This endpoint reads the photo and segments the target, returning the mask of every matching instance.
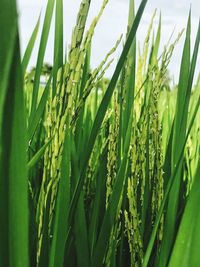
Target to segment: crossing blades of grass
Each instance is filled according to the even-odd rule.
[[[189,17],[187,30],[182,62],[180,75],[179,88],[177,98],[176,112],[175,116],[172,149],[172,170],[176,166],[178,157],[180,153],[180,149],[185,140],[187,124],[188,116],[189,101],[191,95],[192,85],[197,56],[198,55],[199,37],[199,33],[197,36],[191,65],[190,63],[190,49],[191,13]],[[162,243],[161,254],[159,258],[161,266],[165,266],[167,262],[172,247],[173,240],[175,236],[176,232],[176,224],[178,205],[180,185],[180,182],[182,178],[182,168],[180,164],[180,168],[177,173],[176,183],[174,183],[171,191],[169,197],[167,210],[166,217],[166,224],[164,236]]]
[[[128,154],[131,136],[132,118],[131,114],[129,118],[129,122],[127,131],[126,136],[123,154],[123,156],[119,169],[114,186],[110,201],[109,202],[108,207],[105,213],[101,228],[97,242],[93,253],[91,266],[95,266],[99,267],[103,265],[103,260],[106,252],[110,234],[116,218],[119,204],[120,200],[120,198],[123,194],[123,189],[126,182],[125,177],[127,177],[126,172]]]
[[[129,33],[128,37],[124,46],[124,48],[120,57],[113,75],[111,79],[105,94],[98,110],[91,132],[87,147],[86,153],[84,159],[83,168],[81,171],[81,175],[74,193],[71,203],[70,207],[69,220],[70,225],[74,216],[74,213],[75,209],[84,181],[85,171],[93,148],[99,130],[103,121],[105,114],[117,82],[130,48],[134,39],[145,7],[147,3],[147,0],[143,0],[141,3]]]
[[[27,73],[27,67],[36,42],[40,21],[39,17],[27,46],[24,56],[21,62],[17,23],[16,0],[3,0],[0,11],[1,38],[0,46],[0,266],[22,267],[103,266],[157,266],[161,267],[182,265],[196,267],[200,260],[198,251],[200,219],[198,212],[200,162],[199,164],[200,137],[199,125],[200,111],[199,82],[192,90],[200,39],[200,26],[198,30],[193,54],[190,60],[190,51],[191,13],[189,17],[181,65],[178,88],[170,88],[167,66],[176,42],[166,48],[158,58],[159,45],[161,38],[161,14],[155,39],[152,29],[153,21],[150,25],[142,52],[136,53],[136,33],[148,0],[142,0],[135,16],[134,0],[129,0],[129,11],[128,28],[124,46],[111,79],[105,78],[106,60],[93,71],[90,65],[94,29],[108,1],[104,0],[100,14],[94,19],[88,32],[85,31],[91,0],[82,0],[73,32],[67,62],[63,60],[63,39],[64,35],[63,14],[64,0],[48,0],[44,19],[35,72]],[[52,68],[44,68],[43,64],[54,10],[55,5],[55,18],[53,64]],[[45,72],[46,79],[45,89],[40,83],[40,79]],[[116,47],[104,58],[107,59],[115,51]]]
[[[149,239],[147,250],[146,250],[143,262],[142,267],[147,267],[149,262],[155,240],[156,235],[161,218],[167,201],[168,199],[169,193],[174,182],[174,180],[175,178],[184,154],[185,146],[187,142],[188,138],[189,135],[195,120],[197,113],[199,109],[200,103],[200,97],[199,97],[193,112],[188,128],[187,134],[183,145],[182,146],[181,152],[179,156],[177,164],[175,167],[174,171],[173,171],[166,187],[166,188],[162,203],[160,207],[158,215],[157,215],[153,230],[151,236],[150,241]]]
[[[176,266],[176,264],[183,266],[196,266],[200,260],[199,254],[195,248],[199,247],[199,234],[198,236],[199,231],[196,229],[199,229],[200,217],[198,216],[199,202],[199,196],[200,198],[199,190],[199,186],[200,178],[199,180],[200,168],[199,164],[192,189],[189,195],[185,210],[183,216],[182,221],[180,225],[178,234],[172,254],[170,261],[170,266]],[[195,46],[194,52],[191,65],[190,74],[189,85],[191,88],[194,75],[194,72],[197,58],[200,39],[200,24],[199,26]],[[187,250],[184,248],[187,247]]]

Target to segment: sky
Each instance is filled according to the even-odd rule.
[[[174,40],[179,32],[186,27],[186,26],[190,5],[192,10],[192,46],[193,48],[198,25],[200,13],[200,0],[149,0],[142,18],[142,20],[137,33],[137,40],[142,44],[145,38],[150,21],[155,9],[157,9],[157,15],[155,21],[155,30],[158,24],[159,13],[161,12],[162,16],[162,24],[161,45],[160,54],[164,46],[168,41],[174,29]],[[116,41],[121,35],[126,33],[127,21],[128,16],[129,0],[109,0],[103,15],[95,31],[95,34],[93,39],[91,63],[92,67],[96,67],[103,59],[106,54],[114,45]],[[22,56],[40,13],[41,11],[43,17],[47,1],[35,0],[18,0],[18,8]],[[71,33],[76,21],[76,16],[81,0],[64,0],[64,12],[65,42],[66,47],[70,43]],[[176,83],[178,81],[179,71],[184,40],[184,36],[183,36],[176,47],[169,68],[170,73]],[[97,15],[103,0],[91,0],[91,7],[88,19],[87,26],[89,26],[93,18]],[[45,62],[52,63],[53,53],[53,25],[50,34],[45,58]],[[39,37],[30,62],[30,66],[34,66],[36,63]],[[107,74],[107,76],[111,76],[115,66],[116,62],[115,60]],[[196,75],[200,72],[200,56],[198,56]],[[120,56],[121,48],[120,46],[116,53],[116,59]],[[140,0],[135,0],[136,8],[139,6]]]

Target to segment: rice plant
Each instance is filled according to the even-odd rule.
[[[0,174],[0,267],[36,267],[140,266],[182,266],[195,267],[200,265],[199,249],[200,245],[199,181],[200,169],[199,155],[200,151],[200,110],[200,79],[194,84],[195,68],[198,72],[197,60],[200,38],[200,25],[197,32],[195,46],[191,49],[191,11],[189,15],[186,30],[181,32],[160,51],[160,41],[162,37],[162,16],[156,29],[154,21],[158,14],[154,13],[142,48],[137,44],[136,34],[148,0],[142,0],[138,9],[135,10],[134,0],[130,0],[127,32],[116,41],[96,68],[92,69],[90,64],[92,41],[96,27],[109,0],[102,0],[102,6],[87,30],[86,26],[91,0],[82,0],[73,32],[70,47],[66,52],[63,36],[65,28],[63,24],[63,0],[48,0],[43,23],[39,18],[31,36],[24,55],[20,56],[20,41],[18,31],[18,20],[16,0],[1,1],[0,20]],[[178,85],[172,88],[168,80],[168,67],[176,44],[185,38]],[[53,66],[45,65],[44,58],[54,11],[55,9],[55,30]],[[111,78],[106,78],[106,71],[113,62],[114,52],[123,41],[123,48]],[[29,72],[28,67],[34,46],[39,37],[40,41],[36,67]],[[37,34],[40,26],[42,28],[41,37]],[[41,77],[46,81],[42,84]]]

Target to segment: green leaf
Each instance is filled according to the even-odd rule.
[[[92,261],[91,266],[96,266],[98,267],[103,266],[103,262],[104,258],[107,248],[108,242],[117,214],[120,198],[123,194],[124,183],[125,184],[128,177],[127,174],[125,177],[126,171],[128,154],[130,143],[131,134],[132,120],[132,113],[129,118],[129,123],[126,135],[125,143],[124,147],[123,156],[118,173],[116,179],[111,197],[106,211],[104,217],[98,238],[97,242],[95,246],[93,255],[92,256]]]
[[[50,90],[51,83],[52,77],[52,72],[51,74],[46,85],[44,89],[44,91],[41,98],[36,111],[34,115],[30,121],[29,125],[28,126],[28,138],[29,142],[33,140],[32,139],[37,128],[41,119],[42,119],[42,116],[45,110],[46,105]]]
[[[200,224],[199,204],[200,196],[200,162],[199,162],[197,171],[195,177],[194,183],[190,192],[184,212],[180,225],[175,243],[169,263],[169,267],[178,266],[186,267],[190,266],[191,267],[195,267],[199,265],[200,259],[199,249],[200,245],[200,230],[199,232]]]
[[[22,63],[22,67],[23,75],[25,74],[30,58],[34,47],[38,32],[40,21],[40,15],[38,19],[38,20],[32,34],[28,44],[25,52],[23,58]]]
[[[161,21],[162,19],[161,14],[160,12],[159,23],[157,32],[156,37],[154,48],[154,57],[157,58],[160,44],[161,34]]]
[[[0,81],[0,128],[2,128],[2,122],[4,114],[3,112],[4,104],[5,104],[6,92],[9,82],[9,78],[11,66],[13,59],[15,48],[15,42],[17,34],[17,24],[14,24],[9,37],[8,42],[8,46],[7,52],[8,50],[7,58],[5,64],[1,65],[1,73],[2,73]],[[3,53],[3,48],[2,51]],[[2,56],[1,59],[3,58]]]
[[[80,266],[89,266],[89,250],[88,245],[89,247],[88,239],[87,226],[86,221],[84,201],[84,193],[82,190],[80,197],[78,201],[77,206],[75,213],[75,219],[73,227],[74,240],[76,251],[77,265]],[[72,186],[74,190],[74,188],[77,182],[77,180],[80,176],[80,170],[78,165],[77,150],[76,152],[74,141],[72,144],[72,175],[73,179]]]
[[[68,226],[67,221],[69,209],[70,197],[70,185],[71,151],[71,139],[69,129],[67,129],[64,146],[61,169],[61,175],[59,183],[58,190],[56,205],[55,212],[55,221],[53,229],[53,238],[51,246],[50,255],[50,260],[49,267],[62,267],[64,262],[64,258],[65,244],[67,238]]]
[[[47,147],[48,147],[52,140],[52,138],[48,141],[47,142],[47,143],[43,145],[31,159],[28,163],[28,166],[27,167],[29,172],[36,164],[43,156]]]
[[[131,111],[134,107],[133,105],[134,103],[135,81],[136,63],[136,39],[135,37],[127,57],[126,71],[125,82],[125,89],[126,87],[125,94],[125,107],[123,107],[124,111],[123,113],[122,111],[123,133],[122,139],[124,143],[125,142],[126,130],[127,132],[129,118]],[[134,0],[131,0],[130,3],[129,12],[129,16],[128,29],[130,29],[132,24],[134,20],[135,15]]]
[[[56,0],[56,9],[55,26],[55,30],[54,49],[54,53],[53,76],[53,96],[55,95],[56,91],[57,82],[57,78],[58,70],[62,67],[63,63],[63,0]],[[60,83],[60,87],[62,84],[63,83]]]
[[[27,142],[26,137],[26,123],[24,106],[22,72],[20,61],[20,52],[18,32],[16,27],[17,17],[16,6],[15,1],[5,1],[1,2],[0,21],[1,27],[0,61],[0,80],[3,81],[0,89],[2,98],[0,103],[1,117],[0,140],[0,230],[1,234],[0,243],[0,266],[20,267],[29,266],[28,253],[29,244],[28,241],[28,184],[26,163],[27,161],[26,146]]]
[[[44,211],[44,215],[42,227],[42,231],[41,236],[42,234],[41,246],[39,258],[38,263],[38,267],[49,266],[49,256],[50,246],[49,227],[50,208],[51,202],[51,189],[53,188],[50,188],[47,194],[46,205]]]
[[[52,17],[54,8],[55,0],[48,0],[45,16],[43,26],[42,32],[39,49],[36,67],[36,70],[34,79],[33,92],[32,99],[31,112],[30,119],[32,120],[35,113],[37,107],[38,93],[40,83],[40,79],[43,63],[44,58],[47,44]]]
[[[92,255],[93,254],[95,245],[98,237],[98,230],[102,223],[105,210],[106,198],[106,186],[107,166],[107,146],[105,146],[104,150],[100,156],[98,172],[96,179],[97,187],[98,189],[95,195],[94,205],[93,208],[90,222],[89,231],[90,255]]]

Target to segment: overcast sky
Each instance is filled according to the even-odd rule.
[[[140,42],[144,40],[150,20],[155,9],[157,8],[157,18],[155,21],[155,28],[157,24],[160,10],[162,14],[162,32],[161,49],[166,44],[175,26],[175,33],[174,37],[186,26],[190,3],[192,7],[192,43],[194,44],[195,35],[197,30],[198,22],[200,14],[200,0],[149,0],[139,29],[137,37]],[[106,54],[113,46],[121,34],[126,32],[126,29],[128,13],[129,0],[109,0],[109,2],[101,19],[101,20],[96,29],[93,41],[92,60],[92,68],[99,64]],[[36,22],[41,11],[44,13],[47,0],[18,0],[18,7],[20,22],[21,45],[22,55],[24,51]],[[71,32],[76,20],[76,16],[81,0],[64,0],[65,43],[70,43]],[[184,37],[182,38],[176,48],[170,66],[170,73],[174,76],[176,81],[179,73],[179,68]],[[103,0],[92,0],[90,12],[89,14],[88,25],[97,13]],[[52,28],[45,58],[45,62],[52,63],[53,47],[53,30]],[[37,46],[33,54],[30,64],[35,66],[37,55]],[[200,56],[198,57],[197,72],[200,72]],[[109,77],[111,75],[114,67],[114,64],[108,73]],[[136,6],[138,7],[140,1],[136,0]],[[120,52],[120,48],[116,54],[118,56]]]

